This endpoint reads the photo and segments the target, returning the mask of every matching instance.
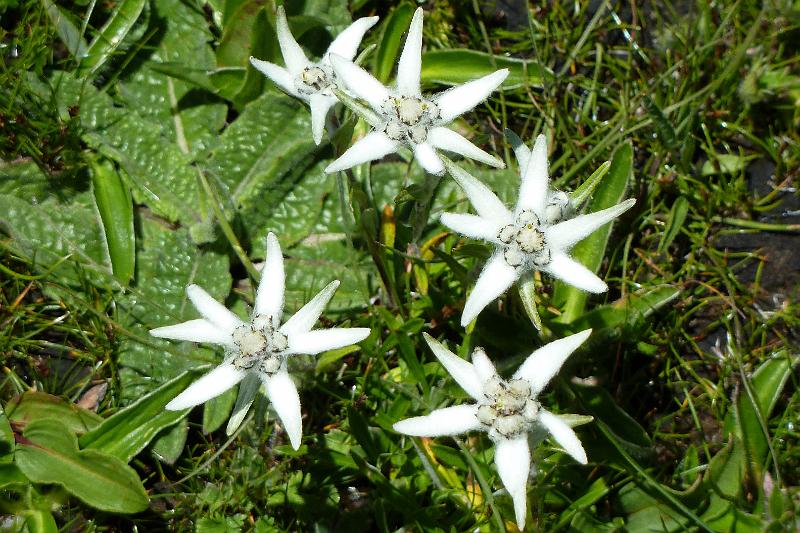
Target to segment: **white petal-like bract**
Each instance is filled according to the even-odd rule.
[[[230,363],[223,363],[212,370],[193,383],[180,394],[166,405],[166,409],[172,411],[185,409],[205,402],[222,394],[240,382],[246,376],[246,371],[238,370]]]
[[[618,217],[634,205],[636,200],[632,198],[603,210],[574,217],[550,227],[547,232],[547,238],[553,247],[566,251],[601,227]]]
[[[325,287],[281,326],[280,330],[289,337],[310,331],[318,319],[333,296],[340,283],[338,280],[334,280]]]
[[[289,351],[294,354],[301,354],[314,355],[323,352],[355,344],[363,340],[370,334],[370,328],[328,328],[301,333],[296,333],[289,337]]]
[[[414,13],[409,29],[401,56],[398,62],[396,86],[399,93],[405,96],[420,96],[421,53],[422,43],[423,19],[423,11],[420,6]]]
[[[549,182],[548,172],[547,144],[545,135],[538,135],[526,166],[520,168],[521,176],[521,182],[516,211],[516,215],[525,210],[532,210],[540,219],[544,219],[544,213],[547,202],[547,194]]]
[[[480,274],[472,291],[466,301],[460,324],[466,326],[491,302],[503,294],[518,278],[518,272],[504,260],[502,253],[495,253],[489,260]]]
[[[432,411],[429,415],[410,418],[395,423],[393,427],[397,432],[413,436],[425,436],[429,437],[458,435],[473,430],[478,429],[481,425],[476,416],[477,406],[473,404],[448,407]]]
[[[505,168],[504,162],[498,158],[477,147],[468,140],[458,133],[445,127],[435,127],[428,133],[428,142],[435,148],[455,153],[474,160],[487,164],[496,168]]]
[[[439,108],[441,120],[447,124],[462,114],[472,109],[481,102],[487,99],[490,94],[499,87],[509,74],[509,69],[501,69],[480,78],[452,88],[435,96],[434,100]]]
[[[441,343],[426,333],[423,336],[436,357],[455,380],[462,388],[466,392],[472,397],[477,400],[481,399],[483,395],[482,390],[482,383],[478,378],[472,364],[456,355],[449,350]]]
[[[261,376],[266,388],[268,396],[289,438],[292,447],[296,450],[300,447],[302,432],[302,419],[299,396],[296,386],[285,369],[282,369],[272,376],[266,375]]]
[[[352,60],[355,56],[359,46],[366,32],[378,22],[379,17],[375,16],[371,17],[363,17],[356,20],[347,28],[340,33],[329,46],[326,53],[326,57],[330,54],[335,54],[343,57],[348,60]]]
[[[587,464],[587,457],[584,449],[580,441],[574,431],[564,422],[555,415],[545,410],[541,410],[539,414],[539,420],[548,430],[558,444],[563,447],[566,452],[578,462],[582,464]]]
[[[607,284],[587,268],[564,253],[555,253],[552,257],[550,263],[543,267],[541,270],[556,278],[582,290],[593,293],[601,293],[607,291]]]
[[[254,68],[258,70],[286,92],[291,95],[306,101],[308,97],[297,90],[295,83],[295,76],[286,69],[270,62],[257,59],[251,56],[249,59]]]
[[[434,149],[433,145],[429,142],[425,142],[414,146],[414,156],[417,161],[428,173],[436,175],[444,174],[445,170],[443,162]]]
[[[458,166],[449,161],[445,162],[448,171],[464,192],[472,205],[480,216],[487,220],[491,220],[496,224],[500,226],[508,224],[513,221],[513,217],[510,211],[490,189],[476,178]]]
[[[277,36],[282,55],[287,69],[293,76],[297,76],[303,69],[310,65],[310,63],[302,49],[296,41],[291,33],[283,6],[278,6],[276,24]]]
[[[243,321],[223,305],[210,296],[206,291],[199,286],[192,284],[187,287],[186,291],[189,298],[199,313],[217,327],[221,331],[231,334],[235,328],[243,324]]]
[[[441,223],[456,232],[467,237],[486,240],[492,242],[496,242],[498,234],[502,226],[494,221],[485,219],[481,217],[474,215],[458,213],[443,213],[440,217]]]
[[[384,132],[372,131],[354,144],[339,157],[325,168],[325,173],[330,173],[345,170],[359,164],[378,159],[397,151],[398,143],[390,139]]]
[[[276,236],[271,231],[267,237],[266,258],[261,273],[261,279],[257,289],[254,307],[255,314],[271,317],[275,328],[280,324],[284,300],[285,275],[284,268],[284,262],[281,248]]]
[[[205,319],[194,319],[179,324],[152,329],[148,332],[153,336],[167,339],[228,345],[232,344],[232,337],[230,332],[222,331],[209,321]]]
[[[378,112],[384,103],[390,96],[389,90],[384,85],[365,70],[346,59],[331,53],[330,60],[333,68],[341,81],[352,93],[366,101]]]
[[[527,482],[530,470],[530,452],[526,434],[513,439],[504,439],[495,443],[495,461],[500,479],[513,500],[517,527],[523,531],[526,519],[527,497]]]
[[[530,383],[534,395],[538,395],[558,372],[564,362],[590,335],[592,330],[588,329],[577,333],[551,342],[534,351],[522,364],[514,374],[514,379],[525,379]]]

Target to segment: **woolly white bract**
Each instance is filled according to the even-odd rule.
[[[296,41],[290,31],[283,6],[278,6],[277,11],[277,36],[286,68],[250,56],[251,64],[289,94],[309,103],[311,111],[312,133],[315,144],[320,144],[327,116],[330,110],[339,101],[330,89],[336,86],[337,81],[330,63],[331,54],[353,60],[366,31],[377,23],[379,17],[367,17],[358,19],[335,38],[320,61],[316,63],[309,61],[302,49]]]
[[[494,245],[495,251],[484,267],[467,299],[461,321],[461,326],[466,326],[492,301],[503,293],[526,272],[539,270],[585,291],[600,293],[607,290],[607,285],[591,271],[570,257],[569,252],[573,246],[599,228],[625,212],[636,202],[632,198],[614,206],[597,212],[564,219],[570,211],[566,195],[549,189],[546,137],[539,135],[531,152],[524,145],[516,148],[516,155],[520,166],[521,182],[517,203],[513,211],[509,210],[489,188],[461,168],[446,161],[448,171],[462,188],[478,214],[442,213],[441,223],[464,236],[488,241]]]
[[[550,343],[534,351],[523,363],[509,380],[502,379],[497,373],[494,366],[481,348],[474,349],[471,364],[449,351],[445,346],[426,334],[425,338],[434,354],[456,381],[478,403],[453,406],[435,410],[428,415],[403,420],[393,425],[396,431],[409,435],[432,437],[459,434],[476,430],[486,431],[495,445],[495,462],[500,478],[513,500],[518,528],[523,529],[525,525],[527,496],[526,488],[530,469],[529,434],[546,432],[571,456],[581,464],[587,464],[587,457],[580,441],[569,425],[556,415],[542,408],[537,398],[539,394],[560,369],[566,358],[589,337],[591,330],[584,331]]]
[[[353,94],[367,102],[377,114],[370,133],[358,141],[326,168],[326,172],[336,172],[397,152],[401,145],[411,149],[417,161],[427,172],[438,175],[444,173],[444,165],[436,149],[457,153],[499,168],[506,166],[502,161],[477,147],[461,135],[445,126],[487,98],[507,78],[508,70],[502,69],[478,79],[428,97],[422,96],[420,84],[423,11],[419,7],[414,15],[398,65],[396,86],[390,90],[370,74],[344,57],[331,54],[331,63],[342,84]]]
[[[340,283],[334,280],[282,325],[281,321],[284,302],[285,279],[283,257],[279,243],[274,234],[269,233],[267,240],[267,257],[262,271],[250,322],[244,322],[197,285],[187,286],[187,294],[202,318],[151,330],[150,335],[163,338],[217,344],[225,347],[226,354],[223,362],[191,385],[165,407],[169,410],[180,410],[200,404],[217,396],[233,387],[249,375],[256,375],[264,385],[266,392],[286,431],[294,449],[299,449],[302,431],[300,402],[298,392],[287,370],[286,361],[289,356],[300,354],[314,354],[358,343],[370,334],[369,328],[336,328],[311,330]],[[252,397],[243,402],[246,409],[252,401]]]

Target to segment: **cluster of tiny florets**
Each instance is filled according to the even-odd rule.
[[[384,102],[382,109],[386,122],[383,128],[384,133],[392,140],[415,144],[426,142],[430,128],[439,117],[438,107],[432,102],[421,98],[409,97],[391,97]]]
[[[239,326],[233,332],[233,347],[229,349],[233,366],[239,370],[253,370],[270,375],[274,374],[279,370],[285,359],[284,353],[288,347],[288,340],[285,334],[274,328],[272,318],[261,315],[256,315],[251,323]]]

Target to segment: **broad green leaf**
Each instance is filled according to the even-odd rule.
[[[359,346],[355,345],[353,346],[349,346],[325,352],[317,357],[317,362],[315,370],[318,373],[325,371],[329,366],[336,363],[345,357],[360,350]]]
[[[46,419],[33,422],[27,426],[24,432],[24,440],[18,443],[15,460],[21,471],[33,482],[58,484],[88,505],[97,509],[113,513],[137,513],[148,507],[148,497],[136,472],[123,461],[95,450],[78,450],[76,438],[66,426],[55,420]]]
[[[243,525],[242,520],[233,517],[213,518],[203,517],[198,520],[195,529],[195,533],[239,533],[242,529]]]
[[[27,533],[58,533],[58,527],[51,512],[46,510],[35,510],[29,509],[20,513],[20,515],[24,520],[25,527],[27,528]]]
[[[679,288],[668,285],[663,286],[657,286],[631,293],[611,304],[600,306],[582,315],[570,324],[570,330],[579,331],[589,328],[594,328],[593,337],[596,338],[628,331],[636,331],[641,325],[642,321],[677,298],[681,292]]]
[[[737,504],[741,500],[745,484],[747,468],[747,460],[745,447],[738,437],[732,435],[726,447],[715,455],[710,462],[705,478],[711,487],[709,504],[702,516],[705,521],[719,531],[746,533],[762,531],[763,527],[761,520],[742,511]]]
[[[381,36],[373,62],[373,75],[384,84],[389,81],[400,51],[403,40],[403,36],[408,30],[415,8],[414,4],[404,1],[393,8],[389,15],[383,20],[380,26]]]
[[[13,460],[13,455],[15,444],[14,435],[5,412],[1,406],[0,408],[0,468],[3,465],[10,464]]]
[[[654,452],[652,443],[646,431],[626,412],[618,405],[607,391],[601,387],[573,384],[571,388],[579,398],[582,405],[589,413],[606,424],[617,439],[620,446],[628,453],[640,460],[652,457]]]
[[[559,529],[571,522],[575,514],[593,505],[599,500],[608,494],[610,490],[604,478],[599,478],[588,487],[583,495],[569,505],[569,507],[561,513],[559,520],[554,529]]]
[[[286,301],[285,312],[289,314],[297,310],[333,279],[338,279],[341,283],[326,310],[325,315],[346,309],[365,308],[368,303],[369,294],[363,273],[368,267],[368,259],[355,254],[343,239],[304,244],[290,248],[286,262]]]
[[[687,216],[689,208],[689,202],[685,196],[679,196],[673,204],[667,222],[666,227],[658,246],[658,251],[663,252],[667,250],[669,246],[677,236],[683,226]]]
[[[134,276],[135,259],[135,241],[132,200],[128,186],[124,183],[114,166],[110,161],[104,159],[92,158],[90,162],[94,197],[103,226],[105,239],[107,246],[113,272],[119,281],[126,285]]]
[[[0,490],[6,490],[15,487],[23,487],[29,484],[30,482],[19,469],[17,465],[12,463],[0,463]]]
[[[793,371],[793,366],[797,364],[797,359],[793,360],[786,352],[780,352],[762,363],[753,374],[749,385],[755,398],[755,406],[746,391],[740,386],[738,396],[733,399],[734,409],[724,418],[723,431],[725,435],[734,434],[743,442],[749,455],[750,465],[755,468],[756,475],[761,478],[761,469],[765,462],[769,449],[766,435],[759,419],[767,421],[771,414],[772,410],[779,399],[786,383]]]
[[[175,463],[182,453],[188,434],[189,427],[187,419],[183,418],[176,424],[161,433],[153,442],[151,450],[152,454],[161,462],[171,465]]]
[[[203,155],[214,143],[225,122],[226,106],[219,98],[206,91],[198,90],[193,82],[188,82],[154,68],[139,68],[132,72],[131,76],[118,85],[121,94],[129,109],[148,122],[152,137],[158,137],[162,146],[167,143],[184,154]],[[215,67],[214,55],[210,43],[214,40],[202,11],[188,3],[177,0],[155,0],[152,4],[153,13],[165,26],[164,30],[147,58],[149,65],[159,63],[171,65],[173,75],[181,67],[210,86],[210,80],[202,73],[210,71]],[[196,186],[196,176],[186,164],[186,168],[179,169],[189,176],[191,186]],[[190,202],[190,207],[196,210],[196,205]]]
[[[79,66],[76,73],[79,78],[85,77],[97,71],[111,56],[117,49],[136,22],[145,6],[148,0],[123,0],[118,2],[104,25],[81,57]]]
[[[82,436],[79,441],[82,449],[97,450],[126,462],[128,462],[143,449],[163,430],[175,424],[187,415],[190,410],[174,411],[165,411],[165,405],[198,377],[194,373],[184,373],[119,411],[106,420],[92,431]]]
[[[158,73],[183,81],[195,86],[206,90],[212,93],[216,92],[216,87],[211,83],[208,71],[203,68],[196,68],[182,63],[168,62],[151,61],[145,64],[145,67],[150,69]]]
[[[25,426],[37,421],[45,419],[52,419],[57,420],[68,428],[72,433],[83,434],[96,428],[104,419],[95,413],[63,399],[43,392],[28,391],[11,399],[5,406],[5,411],[10,421]]]
[[[619,492],[618,499],[620,506],[627,516],[624,530],[636,533],[675,532],[681,532],[686,531],[689,524],[688,520],[670,506],[665,504],[651,494],[642,486],[633,481],[624,485]]]
[[[235,387],[216,397],[204,403],[203,410],[203,433],[210,433],[217,430],[229,417],[236,401],[237,395],[237,390]]]
[[[645,95],[643,98],[644,106],[652,121],[657,134],[663,146],[669,150],[673,150],[678,146],[678,142],[675,130],[672,125],[667,119],[660,108],[650,96]]]
[[[58,274],[69,281],[78,279],[77,264],[82,271],[82,275],[102,285],[111,281],[111,270],[106,251],[101,223],[96,213],[93,196],[87,191],[75,193],[66,192],[64,203],[52,190],[47,178],[33,165],[0,166],[0,212],[4,214],[1,225],[11,238],[11,248],[34,263],[38,269],[47,270],[50,266],[63,261],[57,270]]]
[[[460,49],[429,50],[422,55],[421,78],[423,82],[434,82],[449,85],[458,85],[492,73],[497,70],[505,68],[509,69],[509,74],[502,86],[507,89],[522,87],[541,87],[544,80],[552,77],[552,72],[533,61],[499,56],[493,56],[484,52]]]
[[[746,168],[748,164],[755,156],[745,156],[734,154],[712,154],[712,157],[706,161],[702,166],[701,171],[701,176],[708,176],[716,174],[737,174],[741,172]]]
[[[87,49],[87,45],[82,36],[79,28],[71,13],[59,6],[51,0],[42,0],[42,3],[57,33],[71,55],[78,60],[84,56]]]
[[[192,243],[188,230],[182,228],[177,230],[150,218],[142,218],[137,243],[137,279],[144,280],[136,289],[117,298],[119,321],[129,327],[135,336],[122,338],[117,359],[122,368],[123,398],[131,401],[144,395],[182,371],[218,361],[215,350],[185,342],[168,341],[151,337],[147,331],[151,328],[173,324],[200,317],[186,296],[186,286],[197,283],[218,300],[223,301],[230,291],[231,281],[228,256],[209,250],[202,250]]]
[[[633,149],[630,143],[625,143],[614,152],[608,174],[596,189],[594,196],[589,202],[586,210],[587,214],[614,206],[622,201],[630,179],[632,177]],[[613,222],[599,229],[576,245],[572,251],[572,257],[593,272],[598,272],[605,254]],[[563,311],[559,321],[565,323],[571,323],[583,313],[588,297],[588,293],[561,282],[557,282],[554,289],[553,302]]]
[[[269,213],[270,201],[276,202],[271,206],[276,206],[291,189],[281,182],[288,176],[292,185],[297,179],[296,172],[301,172],[310,163],[309,157],[317,150],[310,136],[309,112],[290,97],[267,94],[247,105],[242,113],[224,132],[207,165],[211,177],[223,197],[230,200],[229,208],[236,209],[251,227],[255,225],[247,218],[255,211]],[[272,199],[272,190],[281,191],[282,184],[285,189],[276,199]]]

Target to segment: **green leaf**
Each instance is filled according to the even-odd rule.
[[[404,1],[392,9],[381,25],[381,34],[373,64],[373,75],[384,84],[389,81],[401,47],[403,35],[408,29],[415,10],[414,4]]]
[[[712,157],[705,161],[700,172],[702,176],[708,176],[716,174],[737,174],[743,171],[747,165],[755,156],[745,156],[734,154],[712,154]]]
[[[793,359],[785,352],[780,352],[762,363],[753,374],[749,385],[754,395],[756,404],[754,405],[746,391],[740,387],[738,395],[733,401],[734,408],[724,419],[723,430],[726,435],[733,433],[743,442],[750,457],[750,463],[759,478],[769,450],[768,438],[760,422],[768,420],[775,405],[779,399],[787,381],[792,374],[793,366],[797,363],[797,359]]]
[[[579,331],[589,328],[593,328],[593,339],[628,332],[636,332],[641,325],[642,321],[677,298],[681,292],[679,288],[669,285],[647,288],[631,293],[611,304],[600,306],[582,315],[570,324],[570,331]]]
[[[151,450],[154,456],[161,462],[171,465],[175,463],[182,453],[188,434],[189,427],[187,419],[183,418],[179,422],[163,432],[155,439]]]
[[[81,58],[79,66],[76,72],[78,78],[85,77],[97,71],[113,54],[133,27],[145,6],[148,0],[123,0],[118,3],[106,22]]]
[[[72,14],[60,7],[50,0],[42,0],[42,3],[57,33],[71,55],[75,58],[79,60],[85,55],[87,47],[86,43],[82,37],[80,29],[73,18]]]
[[[188,230],[183,228],[176,230],[154,219],[142,217],[137,242],[137,279],[147,281],[135,290],[118,296],[116,300],[119,312],[118,320],[134,334],[121,339],[117,362],[123,367],[120,372],[123,388],[123,401],[134,401],[181,372],[201,365],[219,362],[215,350],[190,343],[170,341],[151,337],[148,332],[150,328],[179,323],[199,316],[186,295],[186,286],[197,283],[218,300],[224,300],[230,291],[231,283],[228,257],[209,249],[203,250],[192,243]]]
[[[119,281],[126,285],[134,276],[135,259],[135,242],[132,199],[128,187],[122,180],[112,163],[106,159],[92,158],[90,162],[94,197],[103,226],[105,237],[113,272]]]
[[[421,78],[423,82],[434,82],[449,85],[456,85],[468,82],[503,68],[509,69],[509,74],[502,86],[507,89],[522,87],[541,87],[544,80],[552,77],[551,71],[533,61],[499,56],[493,56],[484,52],[459,49],[429,50],[422,55]]]
[[[727,446],[713,457],[705,474],[705,479],[710,486],[710,497],[708,506],[702,516],[705,521],[716,530],[737,533],[754,533],[763,530],[763,525],[760,519],[744,512],[740,509],[744,486],[746,482],[747,462],[745,447],[738,437],[733,436],[729,440]]]
[[[17,487],[23,487],[29,484],[29,481],[19,469],[17,465],[15,464],[0,463],[0,490],[5,490]]]
[[[25,428],[23,441],[18,443],[15,460],[21,471],[34,483],[58,484],[88,505],[103,511],[115,513],[137,513],[148,507],[148,497],[135,471],[121,460],[95,450],[78,450],[76,438],[66,426],[55,420],[46,419],[33,422]]]
[[[214,178],[222,196],[230,199],[229,208],[239,211],[250,227],[258,226],[248,218],[260,213],[270,213],[270,207],[277,206],[310,162],[309,157],[317,150],[310,136],[309,112],[290,97],[267,94],[247,105],[241,115],[225,130],[207,165],[210,175]],[[273,199],[273,191],[277,191],[277,197]],[[282,181],[288,179],[289,187]]]
[[[654,450],[650,439],[646,431],[626,412],[618,405],[607,391],[601,387],[572,384],[571,388],[579,398],[582,405],[591,415],[604,422],[613,433],[619,444],[626,452],[639,459],[652,457]]]
[[[63,399],[46,393],[34,391],[28,391],[11,399],[5,406],[5,411],[9,421],[25,426],[39,420],[48,419],[57,420],[68,428],[73,433],[82,434],[92,430],[102,423],[103,419],[95,413]]]
[[[169,145],[169,151],[176,150],[183,154],[202,155],[214,144],[225,123],[227,108],[220,98],[213,95],[213,85],[207,74],[215,68],[214,54],[210,44],[214,39],[202,11],[191,4],[177,0],[153,0],[153,15],[164,27],[155,47],[148,48],[150,55],[146,57],[148,68],[136,68],[118,87],[128,111],[147,121],[148,137],[159,139],[157,146]],[[196,187],[196,176],[187,163],[178,176],[188,175],[190,186]],[[195,197],[190,197],[190,208],[197,210]],[[193,81],[186,81],[176,74],[181,72]],[[212,91],[196,89],[198,82]],[[167,174],[162,178],[172,180],[171,175]],[[159,63],[163,67],[153,67]]]
[[[590,202],[586,211],[590,213],[611,207],[621,202],[632,174],[633,156],[633,149],[630,143],[626,143],[618,148],[613,155],[610,168],[607,176],[597,188],[594,196]],[[572,258],[586,267],[593,272],[598,272],[605,254],[613,222],[602,227],[576,245],[572,251]],[[563,311],[559,321],[563,323],[571,323],[583,313],[588,297],[586,292],[561,282],[556,282],[552,301]]]
[[[683,226],[689,210],[689,202],[685,196],[679,196],[674,202],[667,220],[666,227],[658,246],[658,252],[665,252],[673,241],[677,236]]]
[[[51,512],[46,510],[33,510],[29,509],[20,513],[20,515],[24,520],[25,527],[27,528],[27,533],[58,533],[58,528],[54,518]]]
[[[82,276],[98,283],[110,282],[112,277],[100,221],[96,213],[94,199],[90,192],[65,193],[64,201],[52,192],[46,176],[32,164],[24,165],[0,166],[0,210],[4,215],[0,225],[11,236],[11,248],[24,257],[28,257],[38,269],[44,270],[68,257],[56,270],[57,274],[69,281],[74,281],[80,278],[74,264],[78,263],[83,271]]]
[[[164,407],[197,377],[194,373],[184,373],[114,414],[93,430],[80,438],[81,449],[97,450],[126,462],[128,462],[143,449],[163,430],[175,424],[187,415],[190,410],[166,411]]]
[[[14,435],[8,419],[4,410],[0,406],[0,466],[10,464],[13,460],[14,447],[15,447]]]
[[[217,430],[229,417],[234,406],[237,396],[237,392],[236,388],[232,388],[224,393],[206,402],[203,408],[203,433],[210,433]]]

